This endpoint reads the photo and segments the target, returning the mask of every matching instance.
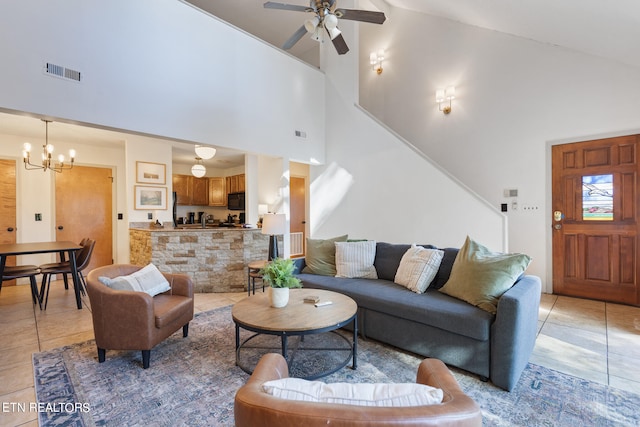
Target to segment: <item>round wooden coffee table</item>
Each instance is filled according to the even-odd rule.
[[[235,304],[232,309],[232,317],[235,324],[236,344],[236,364],[247,373],[251,374],[255,364],[241,363],[241,351],[251,348],[258,348],[269,351],[269,347],[252,346],[248,345],[258,337],[268,335],[280,337],[280,351],[288,362],[291,370],[294,355],[288,356],[289,349],[288,340],[289,336],[297,336],[303,344],[307,336],[333,332],[332,342],[325,346],[308,348],[307,354],[313,357],[324,351],[329,352],[343,351],[347,353],[347,357],[328,367],[324,366],[322,371],[310,375],[302,374],[301,377],[307,379],[315,379],[335,372],[347,365],[352,359],[352,368],[357,369],[357,305],[353,299],[335,292],[315,289],[291,289],[289,302],[285,308],[271,308],[269,293],[253,295]],[[321,301],[332,301],[331,305],[317,307],[312,303],[304,303],[304,297],[318,296]],[[336,330],[353,322],[353,331],[351,343],[344,335],[338,334]],[[240,332],[241,328],[256,333],[240,342]],[[309,358],[298,357],[302,363],[313,364]],[[341,349],[336,345],[335,340],[348,344]]]

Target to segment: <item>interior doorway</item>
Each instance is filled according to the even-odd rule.
[[[16,223],[16,160],[10,160],[0,159],[0,243],[5,244],[11,244],[16,243],[17,224]],[[7,257],[6,266],[15,265],[15,257]],[[17,284],[15,280],[2,282],[2,286],[9,286]]]
[[[306,181],[304,177],[300,177],[290,176],[290,234],[291,238],[290,255],[292,258],[305,256],[306,226]]]
[[[108,168],[75,166],[71,169],[55,175],[56,237],[56,241],[68,241],[79,242],[86,237],[96,240],[94,250],[87,271],[99,266],[113,264],[112,215],[112,191],[113,183],[112,170]]]
[[[552,146],[552,199],[553,291],[558,294],[635,305],[640,305],[638,249],[640,198],[638,194],[638,180],[640,169],[638,159],[639,135],[632,135]]]

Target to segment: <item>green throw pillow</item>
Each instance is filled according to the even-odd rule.
[[[343,242],[347,241],[348,235],[344,235],[329,239],[313,239],[307,238],[307,244],[305,260],[306,265],[302,272],[312,274],[330,276],[336,276],[335,247],[335,242]]]
[[[465,301],[493,314],[497,313],[497,306],[500,296],[511,288],[520,275],[525,271],[531,260],[529,256],[522,254],[508,254],[492,252],[487,248],[467,237],[455,260],[449,279],[440,291],[448,295]]]

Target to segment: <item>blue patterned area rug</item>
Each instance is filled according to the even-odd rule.
[[[37,401],[42,409],[39,421],[41,426],[194,426],[233,426],[233,399],[236,391],[249,377],[235,365],[235,335],[230,306],[197,315],[190,327],[189,338],[183,339],[180,331],[152,350],[150,369],[142,369],[140,352],[107,351],[107,361],[98,364],[95,345],[92,341],[34,354],[33,361]],[[539,366],[529,364],[515,389],[510,393],[478,380],[476,376],[454,369],[454,374],[464,390],[482,407],[485,426],[640,426],[640,395],[627,392],[567,375]],[[413,382],[421,358],[372,341],[359,340],[358,367],[355,371],[347,367],[325,378],[326,382]]]

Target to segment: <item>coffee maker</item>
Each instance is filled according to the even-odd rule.
[[[195,212],[187,212],[187,224],[195,224]]]

